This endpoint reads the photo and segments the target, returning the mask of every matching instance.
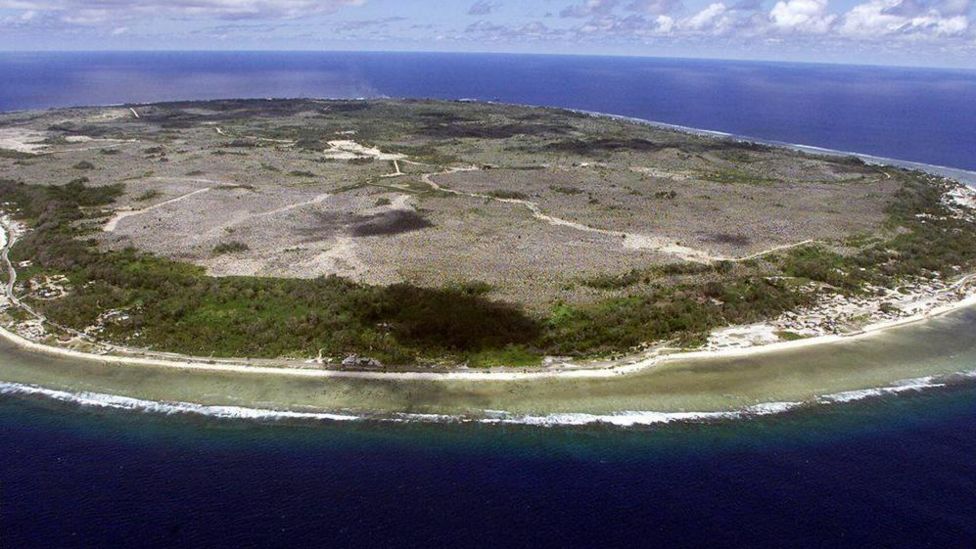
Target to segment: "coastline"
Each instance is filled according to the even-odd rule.
[[[559,378],[579,379],[612,377],[631,374],[675,361],[742,357],[800,349],[867,337],[889,329],[924,321],[960,309],[976,305],[976,288],[971,288],[959,299],[939,302],[935,305],[903,317],[875,319],[849,333],[809,333],[799,339],[751,342],[741,346],[708,345],[695,350],[679,350],[660,347],[648,352],[632,354],[618,358],[575,361],[551,358],[543,366],[528,368],[504,367],[474,371],[461,366],[435,371],[418,371],[405,368],[399,371],[347,370],[326,367],[321,361],[282,358],[268,359],[249,359],[241,357],[213,358],[131,348],[102,341],[75,330],[54,326],[98,348],[102,352],[89,352],[37,341],[0,325],[0,336],[19,348],[35,353],[107,364],[127,364],[203,371],[268,374],[310,378],[343,378],[385,380],[436,380],[508,381]],[[946,177],[939,172],[947,168],[881,158],[809,146],[788,144],[604,113],[566,109],[577,113],[650,125],[698,135],[717,136],[822,154],[854,155],[895,165],[910,165]],[[1,222],[3,253],[9,277],[3,298],[9,306],[22,308],[42,324],[50,322],[13,296],[12,288],[16,273],[12,262],[7,259],[7,253],[16,239],[17,230],[6,215]],[[957,289],[976,277],[976,272],[959,277],[956,282],[921,298],[940,299],[954,291],[960,297]],[[741,326],[727,326],[713,331],[761,326],[764,322]],[[976,173],[963,170],[954,170],[971,176],[976,183]]]
[[[841,335],[835,334],[736,348],[716,350],[701,350],[625,358],[603,367],[583,367],[571,365],[533,371],[524,370],[520,372],[504,371],[388,372],[301,368],[296,367],[251,365],[238,359],[206,359],[191,357],[157,358],[119,354],[95,354],[32,341],[1,326],[0,336],[20,349],[40,354],[113,365],[134,365],[187,370],[289,376],[308,378],[344,378],[369,380],[432,381],[515,381],[559,378],[576,379],[607,378],[636,373],[668,362],[742,357],[795,350],[870,337],[891,329],[926,321],[968,307],[976,306],[976,294],[970,294],[965,299],[913,316],[871,324],[854,333]]]

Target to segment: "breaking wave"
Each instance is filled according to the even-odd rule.
[[[916,392],[944,387],[956,380],[976,379],[976,371],[969,371],[945,376],[929,376],[898,381],[889,386],[841,392],[818,397],[817,401],[822,404],[844,403],[914,391]]]
[[[337,421],[346,421],[362,419],[358,416],[341,414],[310,412],[299,412],[245,407],[208,405],[180,402],[166,402],[147,400],[101,393],[83,392],[78,393],[44,388],[36,386],[16,383],[0,382],[0,395],[37,396],[81,406],[153,413],[168,415],[181,414],[193,414],[225,419],[315,419]]]
[[[484,410],[481,416],[413,413],[400,413],[388,415],[296,411],[221,405],[207,405],[183,402],[157,401],[92,392],[72,392],[10,382],[0,382],[0,395],[38,397],[88,407],[168,415],[195,415],[227,420],[296,420],[338,422],[361,421],[365,420],[401,423],[415,422],[426,423],[472,423],[538,426],[546,427],[577,426],[600,424],[621,427],[645,426],[678,423],[702,423],[744,419],[781,414],[803,407],[840,404],[910,392],[918,392],[945,387],[955,382],[976,380],[976,370],[943,376],[930,376],[903,380],[888,386],[821,395],[811,402],[770,402],[748,406],[738,410],[690,412],[629,411],[605,414],[575,413],[556,413],[543,415],[517,414],[496,410]]]

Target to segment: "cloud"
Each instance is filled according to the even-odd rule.
[[[539,21],[532,21],[519,26],[508,26],[494,23],[484,20],[480,20],[467,26],[464,30],[463,39],[469,40],[473,38],[487,42],[516,41],[535,41],[555,39],[566,36],[566,31],[559,29],[554,29]]]
[[[500,3],[492,0],[478,0],[469,8],[468,13],[470,15],[488,15],[499,7],[500,7]]]
[[[348,32],[366,29],[379,28],[385,27],[391,23],[401,22],[408,19],[400,16],[392,16],[383,18],[364,20],[353,20],[341,22],[334,27],[337,32]]]
[[[18,28],[25,27],[34,23],[41,19],[36,11],[32,10],[28,10],[16,15],[0,16],[0,27],[9,28]]]
[[[865,3],[854,6],[844,17],[839,29],[840,34],[855,38],[873,38],[885,36],[915,36],[940,37],[959,36],[965,34],[971,25],[966,14],[972,5],[971,0],[960,2],[955,1],[935,3],[928,3],[906,0],[871,0]]]
[[[682,29],[694,31],[706,31],[716,33],[721,33],[729,28],[731,21],[726,15],[729,9],[724,3],[718,2],[709,5],[697,13],[682,21],[680,25]]]
[[[164,16],[182,18],[194,17],[228,19],[273,19],[290,18],[334,12],[344,7],[364,4],[364,0],[151,0],[0,0],[0,8],[17,9],[53,14],[69,24],[90,25],[139,17],[155,17]]]
[[[660,33],[666,34],[670,33],[674,29],[675,23],[674,19],[667,15],[660,15],[655,19],[656,27],[656,31]]]
[[[576,18],[589,17],[597,15],[609,15],[619,3],[618,0],[585,0],[581,3],[571,5],[561,11],[559,16]]]
[[[638,35],[648,32],[649,24],[643,16],[639,15],[632,15],[625,17],[620,17],[612,15],[603,15],[605,16],[594,17],[573,29],[575,34],[582,36],[598,35],[607,36],[615,36]]]
[[[654,15],[666,15],[671,14],[683,8],[683,4],[681,0],[635,0],[627,6],[627,10]]]
[[[781,31],[795,31],[819,34],[828,32],[836,19],[836,15],[827,13],[828,0],[779,0],[769,13],[769,20],[775,28]]]
[[[181,36],[196,40],[192,45],[205,44],[207,40],[230,39],[250,44],[306,44],[297,39],[307,35],[323,42],[341,40],[354,44],[380,40],[405,45],[439,42],[465,44],[465,48],[516,49],[533,50],[533,44],[547,43],[539,49],[578,51],[631,51],[636,53],[669,51],[772,52],[773,58],[781,52],[835,52],[839,58],[850,52],[867,52],[876,60],[891,52],[925,51],[929,55],[976,55],[976,25],[972,25],[974,0],[542,0],[531,10],[508,10],[503,21],[496,14],[502,6],[514,9],[515,3],[502,0],[465,0],[452,12],[433,19],[415,4],[390,0],[383,4],[384,13],[357,19],[352,8],[371,0],[0,0],[0,26],[11,44],[24,35],[40,44],[50,36],[88,36],[100,39],[117,35],[134,44],[175,44]],[[315,17],[349,9],[337,18]],[[436,0],[426,0],[429,9],[436,9]]]

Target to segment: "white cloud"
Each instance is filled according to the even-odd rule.
[[[681,0],[635,0],[627,6],[627,10],[654,15],[669,15],[683,7]]]
[[[205,17],[229,19],[258,18],[262,19],[291,18],[316,14],[331,13],[343,7],[364,4],[364,0],[152,0],[0,0],[0,8],[20,9],[57,15],[62,21],[75,24],[88,25],[122,20],[138,16]]]
[[[968,11],[969,2],[962,4],[955,2],[947,2],[948,15],[942,12],[939,5],[928,6],[904,0],[872,0],[854,7],[844,16],[838,31],[843,35],[854,38],[866,38],[895,35],[918,35],[934,37],[956,36],[964,34],[969,28],[968,16],[959,13],[960,8]]]
[[[665,34],[671,33],[675,26],[675,22],[673,18],[667,15],[660,15],[655,19],[656,27],[656,31]]]
[[[695,31],[708,31],[716,33],[724,32],[730,26],[731,20],[725,15],[729,10],[727,6],[722,2],[710,4],[699,12],[682,21],[680,26],[684,29]]]
[[[836,15],[827,14],[828,0],[781,0],[774,5],[769,14],[769,20],[776,29],[783,31],[795,31],[817,33],[824,33],[828,32],[836,19]]]
[[[560,12],[560,17],[587,17],[595,15],[606,15],[611,13],[618,4],[618,0],[584,0],[583,2],[569,6]]]
[[[480,20],[467,26],[464,31],[463,36],[466,40],[472,37],[488,42],[517,41],[535,41],[556,39],[564,35],[563,31],[551,28],[539,21],[532,21],[517,27],[511,27],[482,20]]]

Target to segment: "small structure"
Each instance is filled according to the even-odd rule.
[[[375,359],[354,354],[353,354],[346,357],[342,362],[343,367],[374,368],[382,368],[382,363]]]

